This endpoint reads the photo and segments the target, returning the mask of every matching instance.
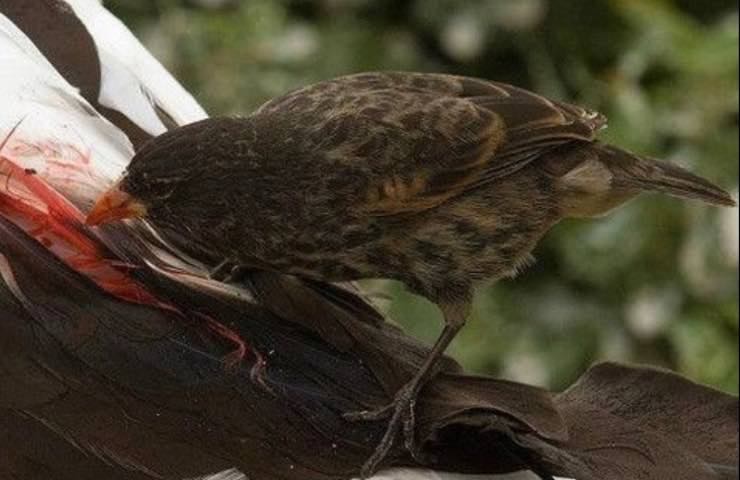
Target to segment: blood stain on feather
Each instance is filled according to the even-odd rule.
[[[54,147],[33,145],[17,140],[8,148],[10,137],[16,132],[17,124],[0,143],[0,214],[11,221],[44,246],[68,266],[87,277],[106,292],[124,301],[151,306],[172,312],[184,318],[185,314],[176,307],[158,298],[127,274],[132,270],[140,267],[106,257],[105,247],[89,234],[83,224],[84,216],[75,206],[42,179],[35,169],[21,167],[12,158],[17,154],[24,155],[32,151],[47,158],[46,166],[83,172],[84,168],[67,161],[49,161],[50,157],[63,159],[64,148],[54,143]],[[207,331],[237,347],[222,360],[228,369],[233,369],[250,353],[255,360],[254,365],[250,371],[250,377],[262,385],[261,374],[266,364],[261,355],[249,346],[242,337],[225,325],[210,317],[200,316],[206,323]],[[0,275],[9,285],[14,284],[13,273],[6,264],[0,263]],[[23,303],[22,291],[18,289],[13,294]],[[73,150],[80,156],[84,156],[78,149]],[[3,150],[10,152],[8,156],[2,154]]]

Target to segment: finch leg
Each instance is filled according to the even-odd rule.
[[[384,419],[390,417],[383,437],[371,456],[362,467],[361,474],[362,479],[371,476],[386,457],[393,445],[398,432],[403,429],[405,445],[409,452],[416,456],[415,435],[415,409],[417,396],[426,383],[437,373],[438,364],[446,349],[465,323],[470,307],[469,301],[460,303],[440,304],[445,320],[445,327],[414,378],[402,387],[396,394],[392,403],[374,410],[355,412],[349,412],[343,415],[346,420],[353,421],[372,421]]]

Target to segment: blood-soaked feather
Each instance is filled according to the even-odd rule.
[[[17,224],[31,236],[47,247],[70,266],[86,274],[102,288],[115,296],[132,301],[147,304],[158,304],[157,300],[116,266],[116,262],[105,258],[105,250],[84,229],[82,213],[61,195],[56,192],[37,175],[18,166],[8,157],[3,155],[0,147],[0,213]]]
[[[174,311],[185,317],[177,307],[160,299],[128,274],[130,270],[141,267],[115,258],[84,226],[82,213],[70,202],[41,179],[37,172],[31,172],[16,165],[10,158],[2,153],[9,140],[15,132],[14,127],[0,145],[0,214],[14,223],[72,268],[88,277],[106,292],[123,300]],[[224,360],[229,367],[242,360],[251,352],[254,356],[257,369],[252,371],[253,378],[260,370],[263,360],[256,351],[251,351],[244,340],[227,327],[211,317],[199,314],[210,330],[234,345],[234,349]],[[12,279],[5,258],[1,258],[0,267],[8,280]],[[34,303],[24,302],[28,309],[38,308]]]

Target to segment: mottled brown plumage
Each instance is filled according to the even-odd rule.
[[[184,249],[216,265],[224,261],[253,269],[272,270],[323,281],[343,281],[364,278],[392,278],[404,282],[410,289],[441,306],[447,326],[417,378],[400,391],[392,408],[351,416],[355,419],[376,419],[392,413],[388,435],[366,467],[367,474],[386,453],[401,424],[405,424],[408,444],[413,450],[413,407],[415,395],[434,371],[438,359],[466,319],[475,285],[511,275],[520,267],[543,234],[562,218],[600,215],[646,189],[727,205],[734,204],[727,192],[683,170],[597,142],[594,135],[606,122],[598,113],[548,99],[513,86],[476,79],[444,75],[401,73],[368,73],[318,83],[271,101],[246,118],[213,118],[174,130],[150,142],[136,155],[114,193],[102,198],[89,217],[90,224],[134,214],[142,215]]]

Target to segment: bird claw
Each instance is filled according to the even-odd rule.
[[[400,389],[396,395],[393,402],[377,409],[354,412],[348,412],[342,415],[344,419],[352,422],[365,421],[378,421],[390,417],[384,435],[371,456],[364,464],[359,476],[364,479],[373,475],[382,461],[386,458],[392,447],[399,432],[403,432],[405,448],[417,459],[419,453],[415,440],[415,412],[417,389],[413,382]]]

